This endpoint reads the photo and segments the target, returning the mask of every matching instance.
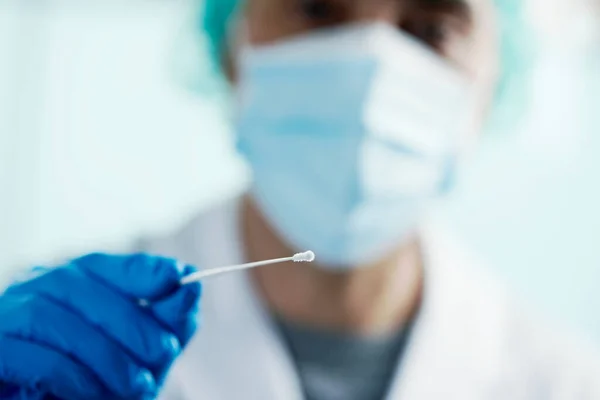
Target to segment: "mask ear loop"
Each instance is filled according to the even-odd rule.
[[[228,97],[227,118],[231,123],[235,123],[237,116],[237,111],[241,102],[240,93],[236,86],[240,78],[240,71],[242,71],[240,59],[240,55],[247,46],[248,41],[247,26],[243,11],[243,7],[238,7],[236,10],[226,22],[224,39],[221,45],[221,59],[223,64],[222,71],[224,71],[223,75],[228,76]]]
[[[240,65],[239,60],[241,52],[250,46],[249,41],[248,25],[242,12],[238,10],[227,23],[226,31],[227,33],[225,43],[228,58],[232,62],[232,66],[239,69]]]
[[[242,62],[242,53],[248,50],[251,46],[249,39],[249,28],[242,11],[238,10],[227,23],[226,31],[227,33],[225,44],[227,48],[227,53],[228,61],[233,69],[232,73],[235,81],[244,80],[244,70]],[[233,105],[230,117],[231,122],[235,125],[238,118],[240,108],[244,101],[244,90],[239,88],[239,82],[233,82],[232,89],[232,96]],[[234,135],[235,144],[235,148],[239,154],[244,154],[244,142],[240,135]]]

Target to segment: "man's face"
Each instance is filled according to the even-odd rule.
[[[335,27],[358,22],[383,22],[396,26],[416,39],[465,73],[473,81],[479,107],[478,120],[473,123],[479,125],[486,109],[489,105],[496,81],[497,70],[498,36],[496,30],[494,7],[491,0],[248,0],[245,15],[247,40],[254,45],[266,44],[324,28]]]

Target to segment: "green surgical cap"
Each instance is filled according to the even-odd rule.
[[[204,6],[201,15],[201,29],[208,38],[208,49],[212,64],[217,68],[221,68],[219,66],[223,52],[223,48],[227,39],[229,22],[235,14],[239,4],[246,0],[203,0]]]
[[[529,77],[526,72],[532,63],[533,55],[532,37],[526,26],[523,13],[524,1],[520,0],[494,0],[499,11],[502,40],[501,46],[502,74],[497,93],[494,112],[489,121],[491,129],[505,127],[517,118],[524,110],[527,97],[527,82]],[[227,39],[229,22],[236,13],[237,9],[246,0],[204,0],[200,20],[201,32],[206,36],[211,65],[214,71],[219,71],[224,45]]]

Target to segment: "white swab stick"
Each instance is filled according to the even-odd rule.
[[[208,277],[219,275],[231,272],[243,270],[257,267],[267,265],[290,261],[295,262],[311,262],[315,260],[315,254],[311,251],[307,251],[302,253],[298,253],[291,257],[268,260],[263,261],[230,266],[214,268],[204,270],[196,272],[185,277],[179,282],[183,285],[200,281]]]

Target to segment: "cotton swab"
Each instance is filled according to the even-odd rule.
[[[181,285],[185,285],[191,283],[200,281],[206,278],[236,271],[244,270],[261,266],[291,261],[294,262],[312,262],[315,258],[315,254],[311,251],[307,251],[302,253],[298,253],[291,257],[281,258],[237,265],[222,267],[208,269],[196,272],[185,277],[180,281]]]

